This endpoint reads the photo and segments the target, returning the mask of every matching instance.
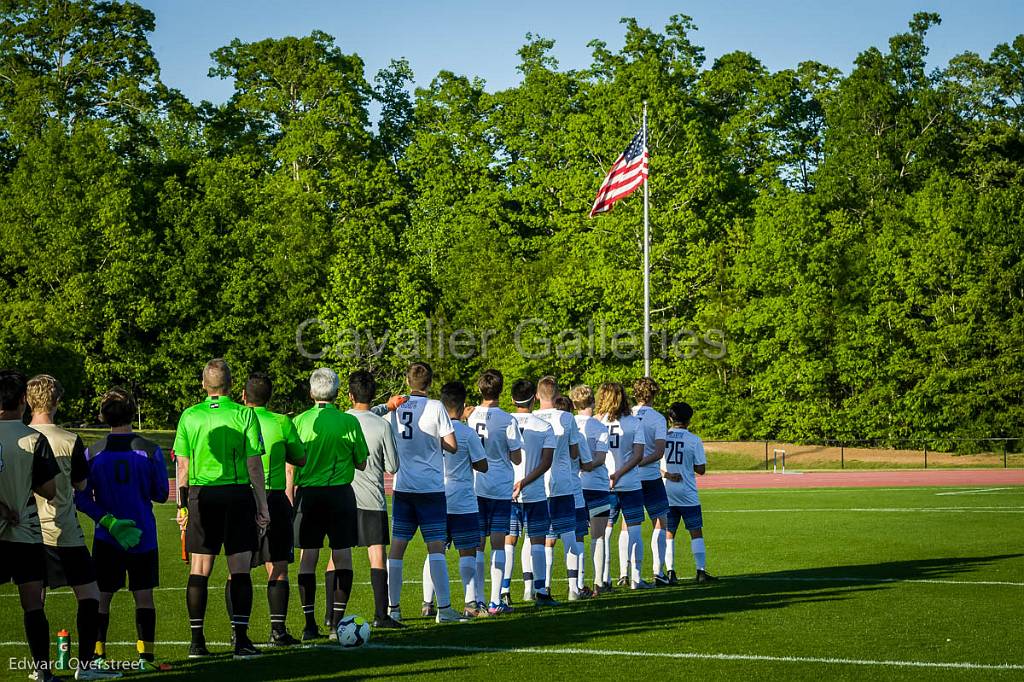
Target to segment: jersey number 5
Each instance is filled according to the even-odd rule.
[[[609,447],[612,449],[618,450],[620,443],[621,432],[618,426],[612,425],[609,429]]]
[[[482,422],[478,422],[476,425],[476,432],[480,439],[482,444],[486,444],[487,430],[486,423]]]
[[[399,411],[399,419],[402,426],[401,433],[401,437],[406,440],[411,440],[413,436],[413,432],[412,425],[414,416],[412,412],[406,411]]]

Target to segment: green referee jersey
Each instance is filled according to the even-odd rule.
[[[262,460],[266,479],[266,490],[285,491],[286,485],[285,463],[295,464],[305,459],[305,450],[294,425],[286,415],[275,413],[265,407],[254,407],[253,411],[257,417],[263,440],[264,452]]]
[[[174,456],[189,459],[189,486],[214,486],[251,484],[247,466],[247,458],[263,456],[263,447],[259,422],[253,410],[237,403],[227,396],[210,396],[201,403],[189,408],[182,413],[178,425],[173,448]]]
[[[350,484],[354,477],[355,465],[367,461],[368,448],[358,420],[352,415],[342,412],[333,404],[319,404],[295,417],[294,422],[298,435],[305,447],[306,465],[295,473],[296,486],[315,487]]]

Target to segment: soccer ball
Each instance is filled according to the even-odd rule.
[[[337,628],[337,638],[340,645],[345,648],[354,648],[359,647],[365,644],[370,640],[371,630],[369,623],[359,616],[348,616],[339,621]]]

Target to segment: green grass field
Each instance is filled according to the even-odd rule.
[[[541,612],[524,605],[511,616],[442,627],[419,617],[422,544],[416,542],[407,557],[403,605],[409,629],[379,633],[367,648],[349,651],[324,648],[277,650],[254,662],[234,662],[227,654],[228,631],[221,590],[212,591],[206,634],[217,657],[195,664],[185,659],[188,628],[184,599],[185,565],[177,558],[178,536],[170,504],[157,509],[163,546],[162,585],[158,594],[158,658],[175,664],[173,671],[151,676],[166,680],[298,680],[451,678],[458,674],[515,676],[519,679],[581,678],[606,679],[643,675],[651,679],[797,678],[1022,679],[1024,667],[1024,487],[981,492],[949,488],[708,491],[703,493],[710,570],[724,579],[710,587],[683,586],[636,593],[618,590],[612,595]],[[23,679],[23,673],[8,672],[5,659],[27,655],[15,590],[9,585],[0,588],[3,669],[0,679]],[[111,658],[133,656],[135,635],[130,596],[122,594],[115,599],[110,630]],[[349,614],[373,615],[366,556],[356,551],[356,586]],[[66,589],[50,595],[47,610],[52,630],[74,626],[73,598]],[[252,628],[253,640],[262,641],[268,629],[263,573],[255,571],[257,590]],[[677,547],[678,572],[690,575],[692,562],[687,541]],[[293,575],[291,631],[302,630]],[[556,567],[555,593],[565,593],[564,570]],[[212,584],[224,584],[222,560]],[[458,576],[454,556],[450,555],[452,576]]]

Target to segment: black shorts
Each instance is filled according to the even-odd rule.
[[[256,521],[256,501],[250,485],[226,485],[222,486],[194,486],[190,488],[188,505],[189,519],[186,531],[186,547],[191,554],[219,555],[222,545],[226,555],[255,551],[258,546],[259,533]]]
[[[357,509],[358,542],[358,546],[365,547],[376,545],[390,545],[389,521],[386,510],[371,510]]]
[[[350,484],[335,486],[298,488],[295,497],[294,533],[297,547],[305,549],[319,549],[323,547],[325,536],[328,540],[331,549],[345,549],[358,545],[358,536],[356,499]]]
[[[4,541],[0,541],[0,586],[12,582],[18,585],[34,582],[45,582],[47,575],[47,567],[46,550],[42,543],[27,543]]]
[[[155,549],[141,553],[127,552],[119,546],[98,540],[93,545],[93,559],[95,563],[98,587],[101,592],[113,593],[125,587],[126,574],[129,591],[151,590],[159,585],[159,552]]]
[[[91,583],[96,580],[96,572],[92,557],[87,547],[83,546],[60,547],[46,546],[46,587],[51,588],[56,588],[68,586],[74,587]]]
[[[284,491],[274,490],[267,492],[267,498],[270,522],[266,532],[260,539],[259,550],[254,553],[252,564],[254,568],[266,563],[287,562],[291,564],[294,560],[294,544],[293,511],[292,505]]]

